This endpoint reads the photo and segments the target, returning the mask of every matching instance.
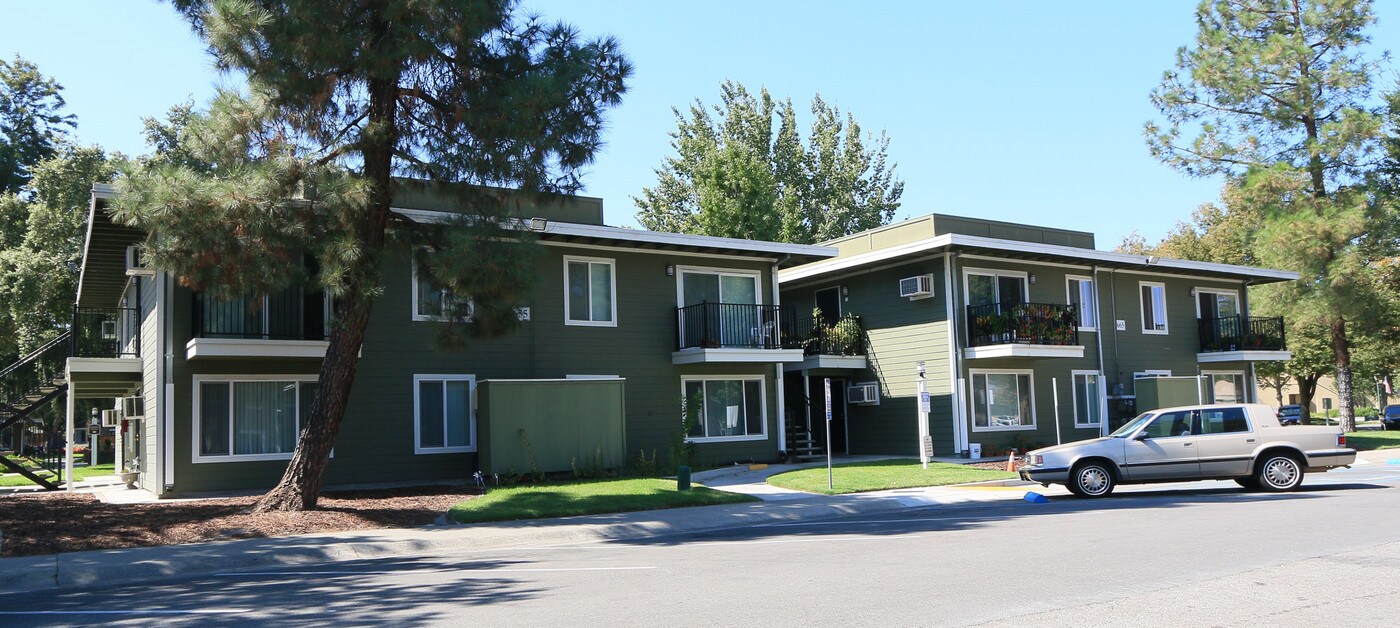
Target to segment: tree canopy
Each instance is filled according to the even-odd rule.
[[[527,193],[576,191],[580,172],[601,145],[605,111],[619,101],[632,68],[612,38],[585,39],[571,26],[517,13],[517,3],[509,0],[387,0],[365,4],[323,0],[245,2],[173,0],[207,42],[221,67],[249,77],[247,93],[222,93],[175,137],[181,158],[152,161],[121,183],[117,217],[150,232],[146,247],[154,266],[173,272],[184,284],[219,293],[273,289],[305,280],[334,294],[330,339],[316,394],[283,479],[258,503],[262,511],[315,507],[329,453],[344,414],[366,326],[377,294],[384,250],[397,241],[427,245],[417,256],[432,282],[472,299],[470,334],[499,334],[517,324],[514,307],[531,278],[517,250],[526,238],[510,226],[510,188]],[[438,228],[420,228],[390,212],[398,175],[431,180],[458,202],[463,216]]]
[[[0,192],[19,192],[31,175],[30,168],[55,154],[59,144],[76,125],[76,116],[62,112],[66,102],[61,94],[62,86],[52,79],[41,74],[35,64],[17,56],[11,63],[0,59]]]
[[[642,226],[651,230],[810,244],[887,224],[898,207],[904,184],[894,176],[895,165],[887,161],[888,137],[882,130],[878,137],[864,132],[852,114],[845,114],[816,95],[811,102],[812,125],[805,139],[801,136],[790,98],[777,103],[765,88],[755,95],[742,85],[727,80],[721,87],[720,103],[709,108],[697,99],[686,114],[674,108],[678,129],[671,134],[675,154],[656,170],[658,182],[633,199],[639,209],[636,217]]]

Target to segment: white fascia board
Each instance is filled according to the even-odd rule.
[[[831,247],[682,234],[667,233],[617,227],[551,221],[539,233],[678,246],[726,249],[782,255],[801,255],[817,257],[835,257],[838,253],[837,248]],[[394,212],[418,222],[439,222],[454,215],[448,212],[401,208],[391,208]],[[502,224],[507,228],[522,229],[518,224]]]
[[[1284,350],[1280,351],[1264,350],[1240,350],[1236,351],[1205,352],[1196,354],[1198,363],[1237,362],[1278,361],[1286,361],[1292,358],[1291,352]]]
[[[902,245],[849,257],[817,262],[779,272],[779,282],[786,283],[916,253],[931,251],[948,246],[971,247],[1078,259],[1121,267],[1139,267],[1146,269],[1179,270],[1228,274],[1251,278],[1284,281],[1300,279],[1298,272],[1166,258],[1150,256],[1102,251],[1059,245],[1045,244],[958,234],[944,234]]]
[[[673,365],[708,363],[776,363],[801,362],[804,358],[802,349],[752,349],[730,348],[690,348],[672,352]]]
[[[187,359],[251,357],[286,358],[304,358],[317,359],[324,358],[329,346],[329,341],[279,340],[217,338],[193,338],[186,344]]]
[[[964,358],[969,359],[1000,358],[1083,358],[1085,348],[1081,345],[1035,345],[1015,343],[973,347],[964,349]]]

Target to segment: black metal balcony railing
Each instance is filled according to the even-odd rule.
[[[1078,314],[1074,305],[1030,303],[973,305],[967,307],[968,346],[972,347],[1012,343],[1017,344],[1050,345],[1078,345]]]
[[[136,308],[108,308],[74,307],[72,318],[72,333],[69,338],[69,353],[74,357],[129,358],[139,357],[140,345],[140,310]]]
[[[783,348],[802,348],[805,355],[857,356],[865,354],[865,335],[860,317],[848,314],[830,325],[821,317],[812,317],[794,320],[784,327],[782,341]]]
[[[206,293],[194,293],[193,298],[193,316],[192,333],[195,338],[228,338],[282,340],[324,340],[326,336],[326,305],[323,292],[307,292],[294,287],[272,296],[229,299],[217,299]]]
[[[1280,351],[1286,348],[1284,325],[1282,317],[1245,317],[1236,315],[1218,318],[1198,319],[1198,327],[1200,352],[1210,352],[1248,350],[1265,350]]]
[[[700,348],[737,348],[778,349],[782,347],[781,316],[782,311],[779,306],[766,305],[717,303],[706,302],[677,308],[678,340],[677,349]]]

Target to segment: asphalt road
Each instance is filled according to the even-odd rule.
[[[717,533],[550,547],[523,547],[405,560],[377,560],[209,576],[187,582],[103,587],[0,597],[0,625],[466,625],[483,626],[784,625],[1317,626],[1396,626],[1400,602],[1400,464],[1374,464],[1309,477],[1300,492],[1280,495],[1245,492],[1229,482],[1127,487],[1107,500],[1052,499],[1043,505],[1017,500],[911,509],[883,515],[763,526]]]

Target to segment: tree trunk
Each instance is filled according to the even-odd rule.
[[[1302,425],[1310,424],[1311,408],[1312,400],[1315,393],[1319,375],[1312,375],[1307,377],[1303,377],[1299,376],[1295,378],[1299,392],[1299,402],[1301,407],[1299,423]]]
[[[393,149],[397,140],[394,123],[397,105],[398,77],[371,79],[368,86],[370,116],[361,144],[364,161],[364,175],[371,183],[370,205],[359,235],[364,253],[349,270],[345,292],[337,298],[328,351],[322,365],[317,393],[301,430],[295,451],[281,480],[253,507],[252,512],[295,511],[315,508],[323,482],[327,463],[346,410],[366,329],[373,307],[373,292],[379,285],[381,260],[391,213],[391,171]]]
[[[1330,326],[1332,348],[1336,363],[1335,376],[1340,409],[1340,424],[1344,432],[1350,432],[1355,431],[1354,401],[1349,346],[1346,335],[1346,322],[1344,318],[1338,317]]]

